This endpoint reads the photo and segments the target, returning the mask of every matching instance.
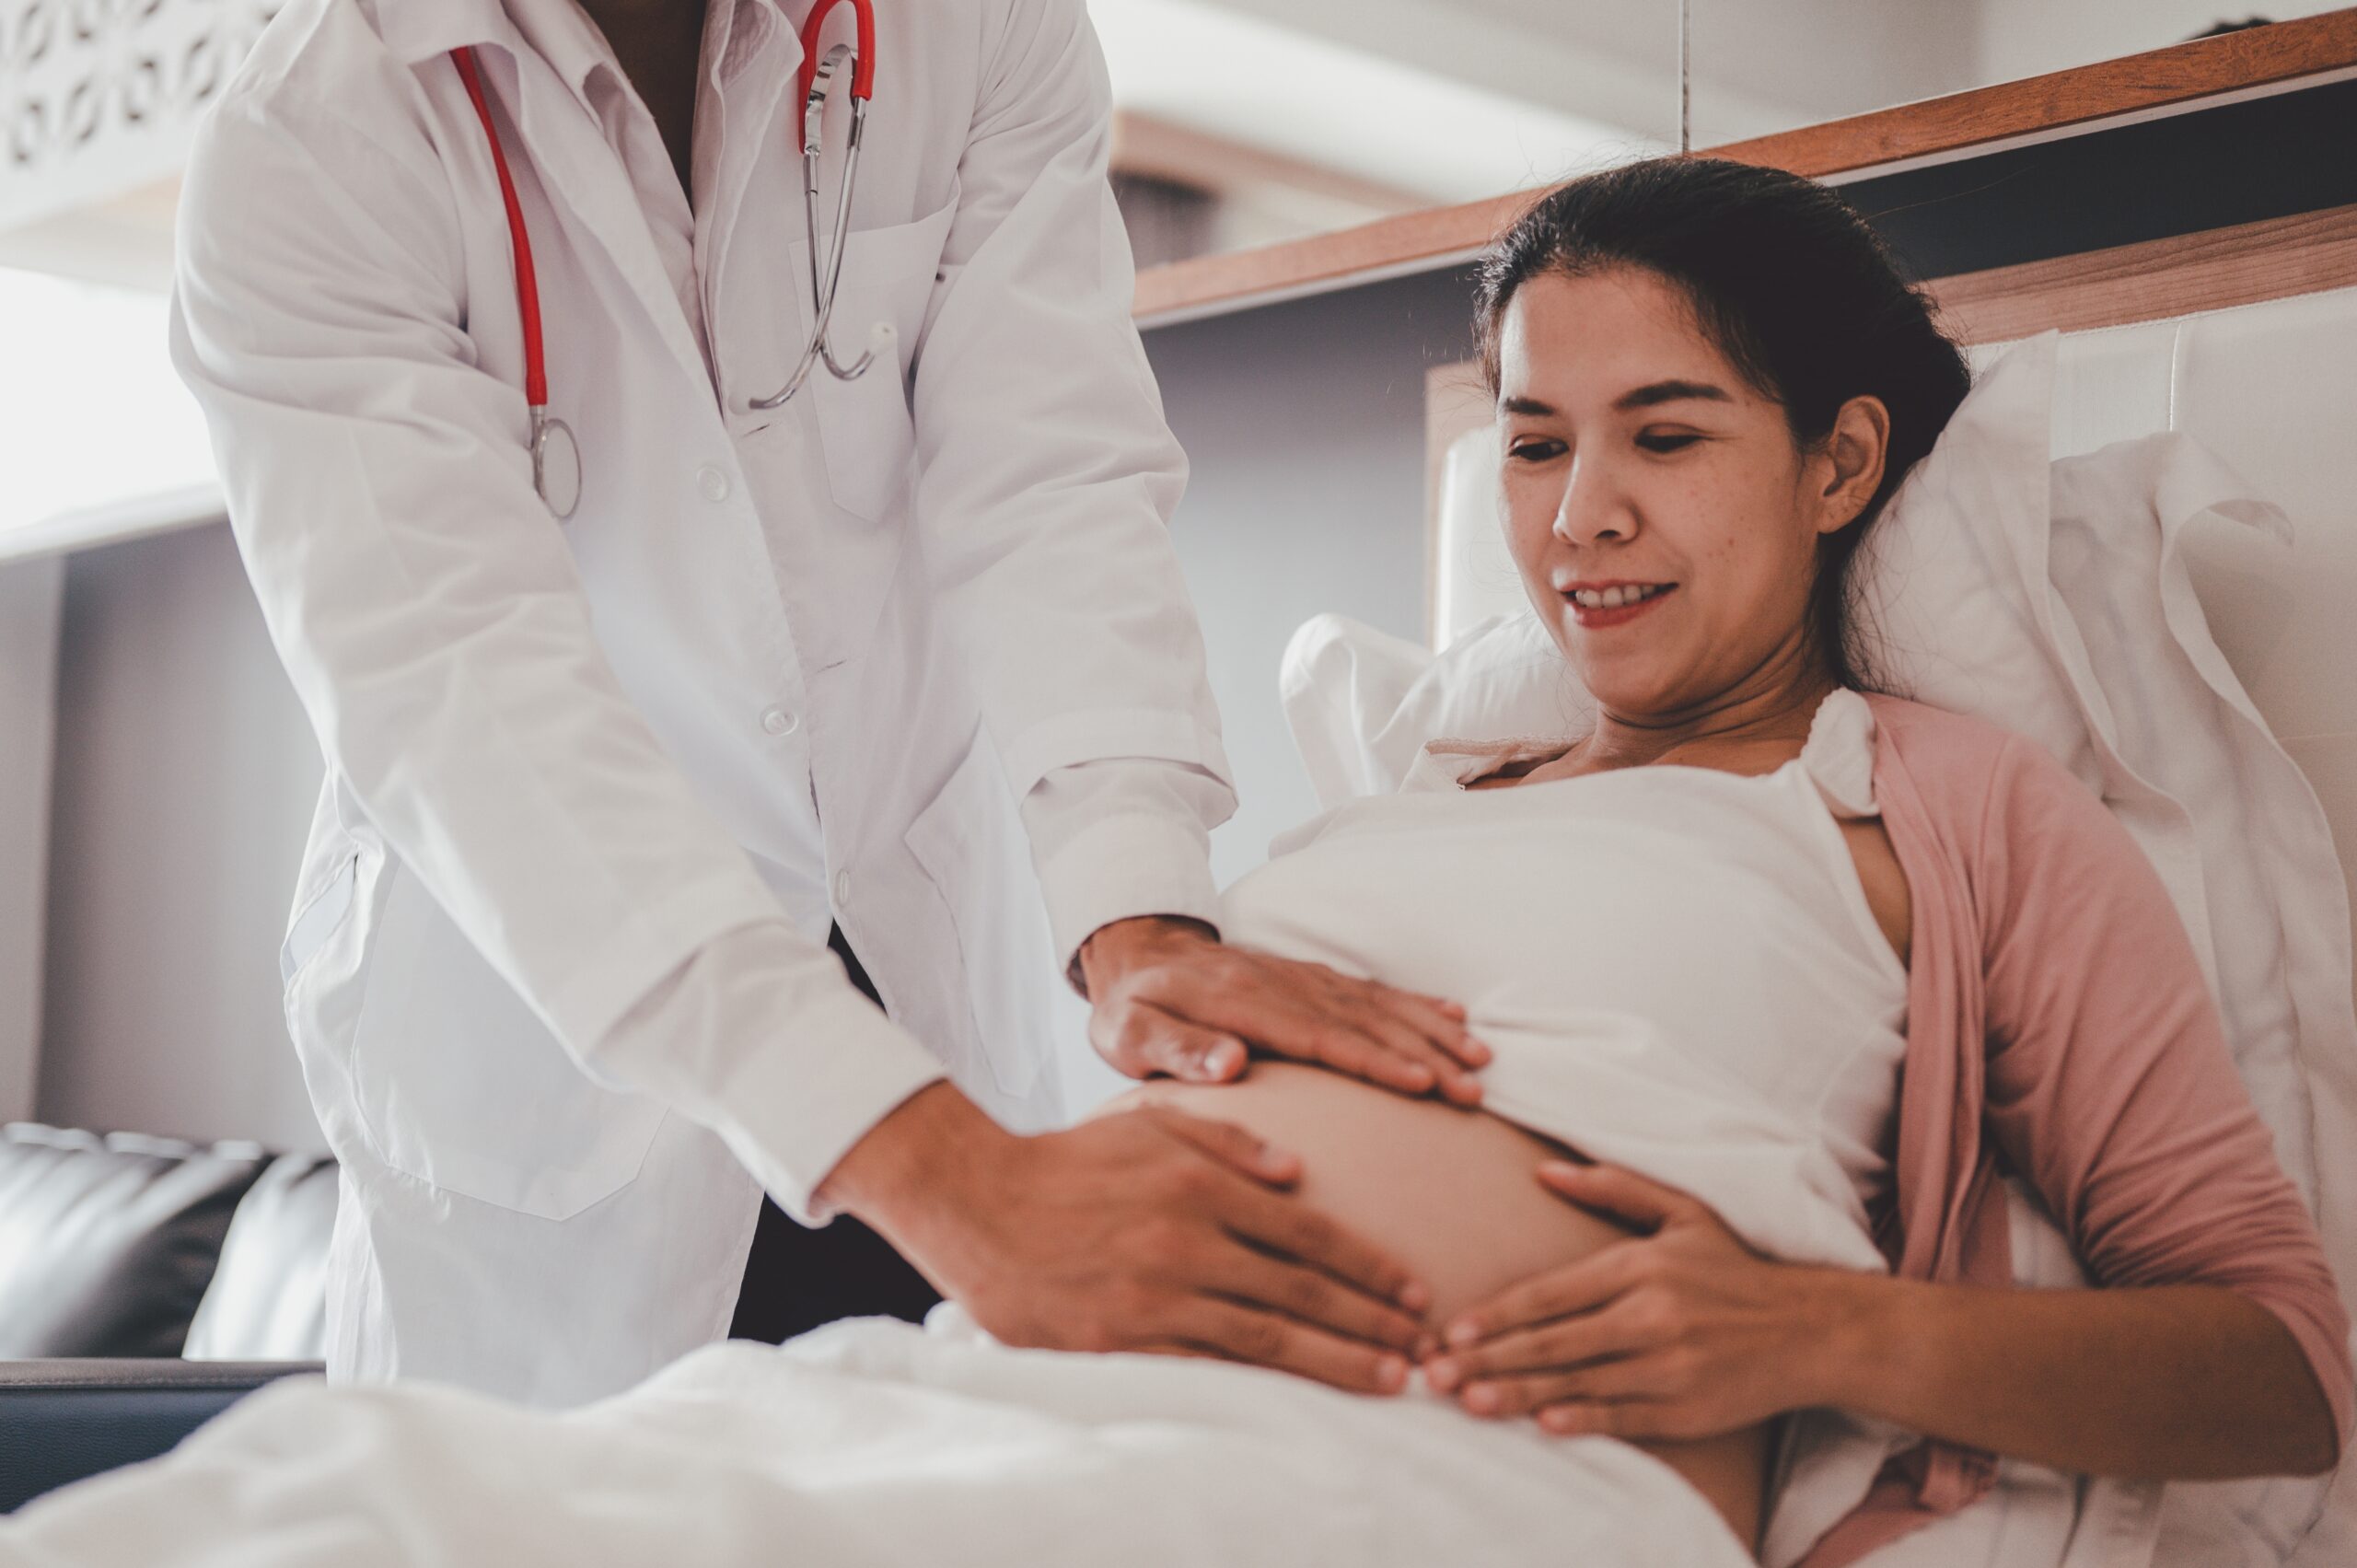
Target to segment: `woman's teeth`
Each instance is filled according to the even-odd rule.
[[[1577,603],[1585,608],[1615,608],[1657,595],[1674,585],[1662,584],[1639,587],[1617,587],[1602,590],[1574,589],[1572,596]]]

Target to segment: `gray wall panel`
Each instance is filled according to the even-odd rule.
[[[55,688],[64,573],[63,561],[46,557],[0,567],[0,1122],[32,1116],[39,1057]]]
[[[1279,658],[1293,631],[1315,613],[1338,610],[1405,637],[1424,634],[1424,377],[1429,366],[1464,359],[1472,352],[1465,281],[1456,274],[1432,274],[1148,331],[1145,339],[1171,424],[1191,459],[1189,490],[1173,524],[1177,548],[1205,631],[1211,675],[1240,794],[1237,816],[1214,833],[1214,869],[1223,884],[1263,861],[1269,838],[1314,813],[1316,803],[1284,725],[1276,690]]]
[[[288,1148],[322,1147],[284,1028],[275,962],[290,891],[321,771],[315,743],[267,638],[226,526],[215,526],[79,553],[68,561],[59,672],[41,1068],[36,1112],[45,1121],[196,1138],[250,1137]]]

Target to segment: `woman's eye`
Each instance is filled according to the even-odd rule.
[[[1650,451],[1661,453],[1677,451],[1699,440],[1701,436],[1691,434],[1649,433],[1637,437],[1638,445]]]
[[[1559,441],[1534,438],[1512,444],[1507,450],[1511,459],[1526,462],[1536,462],[1548,460],[1562,452],[1562,444]]]

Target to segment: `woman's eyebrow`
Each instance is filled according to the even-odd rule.
[[[1674,378],[1649,383],[1624,393],[1612,405],[1616,411],[1625,412],[1688,399],[1733,402],[1732,395],[1717,385]],[[1524,394],[1502,398],[1498,406],[1504,413],[1538,417],[1555,415],[1559,410],[1545,401]]]
[[[1730,402],[1734,401],[1729,393],[1716,385],[1678,379],[1666,379],[1639,387],[1624,394],[1614,402],[1614,409],[1623,412],[1682,400],[1694,399]]]

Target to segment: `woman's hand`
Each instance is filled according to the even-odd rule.
[[[2221,1285],[2191,1284],[2107,1289],[2014,1289],[1940,1283],[1771,1261],[1751,1251],[1701,1202],[1617,1167],[1550,1162],[1538,1167],[1541,1183],[1579,1206],[1632,1223],[1646,1233],[1510,1288],[1443,1324],[1443,1347],[1424,1358],[1428,1381],[1481,1416],[1533,1413],[1550,1433],[1676,1439],[1718,1435],[1804,1406],[1840,1406],[1933,1437],[2071,1471],[2165,1480],[2323,1473],[2340,1453],[2329,1404],[2287,1326],[2266,1307]]]
[[[1092,1005],[1091,1041],[1109,1064],[1132,1078],[1162,1074],[1203,1083],[1240,1078],[1251,1051],[1312,1063],[1414,1097],[1434,1092],[1459,1105],[1479,1104],[1481,1090],[1471,1072],[1490,1061],[1490,1051],[1466,1031],[1464,1009],[1457,1004],[1343,975],[1327,967],[1225,947],[1201,923],[1165,917],[1143,917],[1112,923],[1093,934],[1080,949],[1079,965]]]
[[[1424,1364],[1429,1382],[1479,1416],[1534,1415],[1552,1434],[1682,1439],[1722,1435],[1817,1400],[1815,1369],[1842,1301],[1840,1272],[1778,1263],[1753,1252],[1701,1202],[1619,1167],[1550,1161],[1538,1170],[1542,1184],[1580,1207],[1634,1225],[1644,1234],[1608,1246],[1577,1262],[1519,1283],[1444,1324],[1442,1346]]]

